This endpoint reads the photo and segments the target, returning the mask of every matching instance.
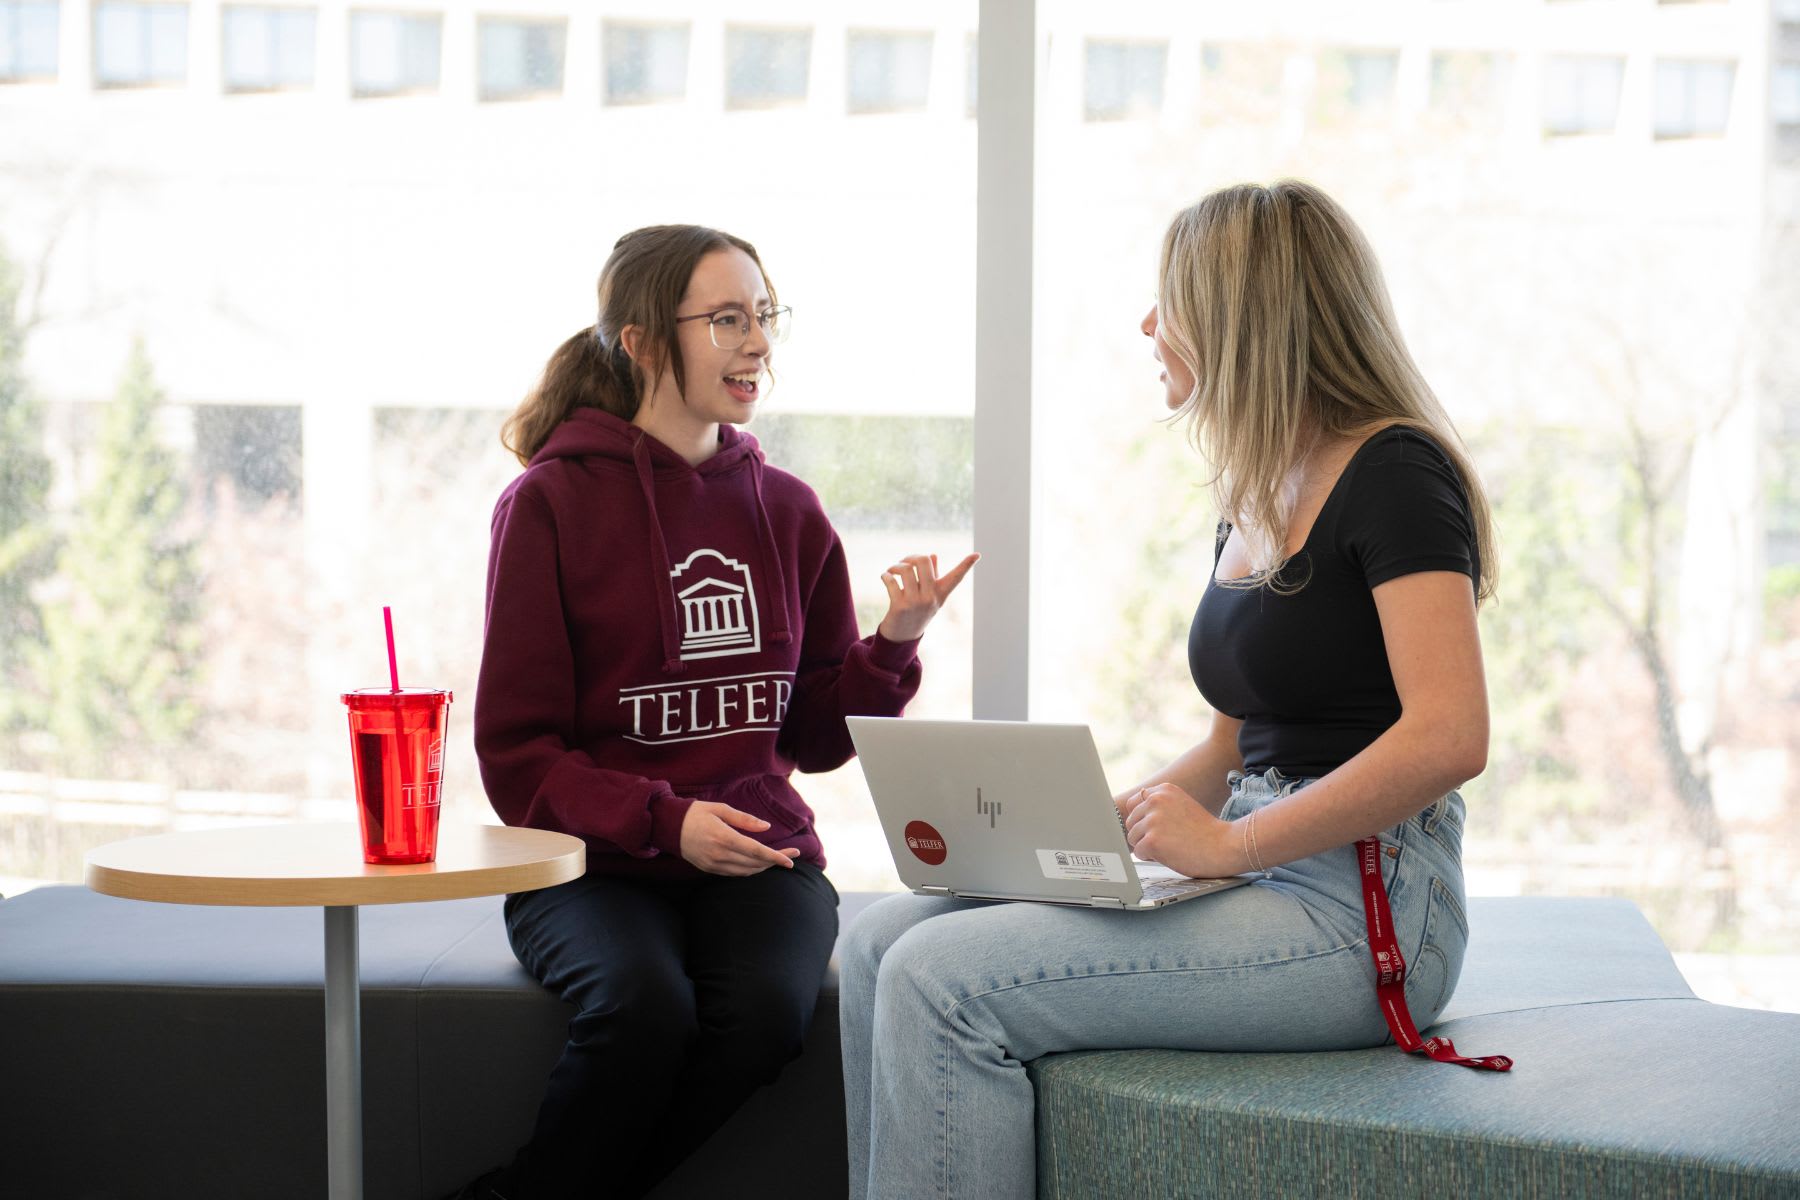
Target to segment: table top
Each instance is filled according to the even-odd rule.
[[[300,823],[284,825],[197,830],[116,841],[87,854],[85,884],[95,891],[124,898],[186,904],[261,906],[339,906],[453,899],[539,889],[577,878],[585,871],[585,846],[579,838],[543,830],[483,825],[442,828],[436,861],[422,864],[380,865],[364,863],[360,833],[353,823]]]

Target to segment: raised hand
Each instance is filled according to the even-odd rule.
[[[722,803],[696,800],[689,808],[680,829],[680,853],[683,858],[700,869],[709,873],[732,876],[750,876],[773,866],[790,868],[800,852],[797,848],[777,851],[739,833],[739,829],[759,832],[769,827],[769,822]]]
[[[882,580],[889,594],[890,607],[879,627],[880,634],[889,641],[904,642],[919,638],[929,623],[979,558],[980,554],[970,554],[948,573],[938,575],[936,555],[915,555],[906,557],[883,572]]]

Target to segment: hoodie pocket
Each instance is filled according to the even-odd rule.
[[[771,783],[769,777],[755,777],[745,781],[741,786],[730,790],[722,799],[734,807],[770,822],[772,828],[764,833],[758,840],[768,841],[808,832],[812,824],[812,814],[793,791],[779,782]]]

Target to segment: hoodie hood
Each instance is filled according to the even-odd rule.
[[[720,445],[716,453],[695,466],[642,429],[598,408],[578,408],[559,424],[529,464],[531,468],[551,460],[601,458],[632,469],[645,503],[652,571],[660,583],[659,623],[662,640],[664,674],[681,674],[687,669],[680,656],[679,601],[674,591],[672,562],[658,509],[657,488],[698,481],[703,486],[720,484],[747,467],[753,492],[759,547],[765,578],[780,581],[786,576],[764,497],[764,456],[755,438],[729,425],[719,425]],[[792,640],[791,622],[783,587],[772,588],[772,642],[783,646]]]

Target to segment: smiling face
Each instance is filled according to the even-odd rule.
[[[1140,324],[1141,331],[1153,341],[1153,357],[1165,367],[1160,378],[1165,386],[1165,404],[1171,410],[1179,409],[1193,393],[1196,381],[1195,374],[1171,348],[1162,335],[1158,308],[1153,305]]]
[[[718,424],[743,424],[751,419],[763,391],[773,347],[754,315],[769,308],[772,302],[762,271],[748,254],[734,248],[713,251],[700,258],[676,311],[677,318],[695,317],[675,325],[684,376],[684,387],[676,385],[672,371],[663,371],[646,407],[658,424],[670,421],[697,435]],[[742,346],[724,350],[714,344],[708,320],[702,314],[735,307],[750,328]]]

